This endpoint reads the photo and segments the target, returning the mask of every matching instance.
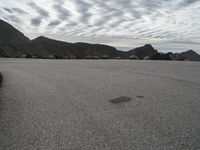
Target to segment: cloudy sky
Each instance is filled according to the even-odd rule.
[[[199,53],[200,53],[200,0],[105,0],[107,1],[101,0],[0,0],[0,18],[8,22],[24,33],[27,36],[31,39],[41,35],[60,40],[72,42],[76,42],[80,41],[85,42],[99,43],[108,44],[116,47],[119,49],[126,50],[149,43],[161,51],[181,51],[189,49],[193,49]]]

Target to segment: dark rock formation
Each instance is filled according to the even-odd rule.
[[[180,53],[181,55],[184,59],[184,60],[195,61],[200,61],[200,55],[196,53],[196,52],[192,50],[188,50],[188,51]]]
[[[15,57],[19,56],[23,54],[27,54],[30,53],[30,54],[39,52],[43,52],[43,51],[38,45],[32,44],[32,42],[22,33],[16,29],[11,25],[7,23],[2,20],[0,20],[0,51],[1,55],[4,55],[8,57]]]
[[[172,54],[170,56],[171,60],[184,61],[184,59],[181,54],[177,53]]]
[[[151,60],[172,60],[170,56],[170,55],[174,54],[170,52],[168,53],[158,53],[160,52],[156,53],[155,55],[151,56]]]
[[[52,54],[60,56],[68,56],[73,55],[77,57],[78,58],[85,58],[89,56],[91,56],[91,58],[94,56],[103,57],[101,56],[106,55],[110,58],[113,58],[119,56],[120,56],[120,51],[116,50],[116,48],[110,46],[99,44],[80,43],[73,43],[63,42],[51,39],[44,37],[39,37],[31,41],[33,42],[33,43],[38,45],[47,51],[49,55],[53,55]]]
[[[157,50],[156,50],[151,46],[153,45],[147,44],[141,47],[136,48],[132,50],[131,50],[128,52],[129,56],[134,55],[138,57],[140,59],[142,59],[146,56],[150,56],[150,57],[155,55],[156,53],[157,55]]]

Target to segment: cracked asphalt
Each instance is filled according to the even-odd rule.
[[[148,150],[196,150],[200,149],[200,62],[152,61],[116,60],[50,60],[28,59],[6,59],[0,58],[0,71],[3,75],[3,81],[0,93],[0,149],[3,150]]]

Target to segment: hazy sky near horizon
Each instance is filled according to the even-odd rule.
[[[0,0],[0,18],[14,26],[30,38],[34,38],[41,35],[60,40],[71,42],[76,42],[83,41],[81,42],[101,43],[111,45],[120,49],[126,50],[149,43],[161,51],[180,51],[192,49],[200,53],[200,0],[118,0],[51,0]]]

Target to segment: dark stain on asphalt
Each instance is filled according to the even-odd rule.
[[[133,99],[131,97],[123,96],[116,98],[110,100],[109,102],[115,104],[117,104],[131,101]]]
[[[138,98],[144,98],[144,96],[140,95],[135,96]]]

